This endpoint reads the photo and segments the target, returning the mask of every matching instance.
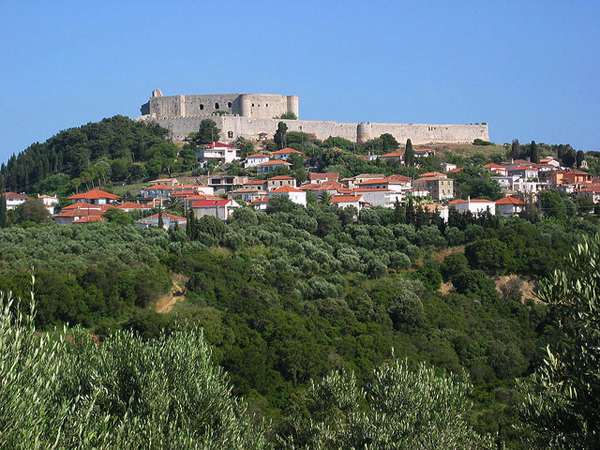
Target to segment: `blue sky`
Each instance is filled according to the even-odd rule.
[[[600,4],[597,0],[395,1],[210,1],[56,1],[0,0],[0,88],[0,162],[37,141],[43,142],[61,130],[120,114],[135,118],[155,87],[166,95],[228,93],[270,93],[300,96],[300,118],[314,120],[428,123],[489,123],[491,141],[502,143],[518,139],[522,142],[569,143],[581,150],[600,150]]]

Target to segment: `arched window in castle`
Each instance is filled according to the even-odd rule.
[[[220,107],[219,103],[215,103],[215,108],[217,111]]]
[[[231,139],[235,136],[234,135],[233,131],[228,131],[228,138]]]
[[[232,107],[232,103],[230,102],[227,103],[228,108],[231,108]]]
[[[265,107],[268,107],[269,106],[267,102],[265,105]]]
[[[200,104],[200,110],[203,110],[204,109],[204,105],[202,104]]]

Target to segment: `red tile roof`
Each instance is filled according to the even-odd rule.
[[[192,208],[205,208],[210,207],[225,206],[232,202],[231,201],[230,199],[211,199],[209,200],[200,200],[196,202],[192,205]]]
[[[280,155],[293,153],[298,154],[305,154],[302,152],[298,151],[291,148],[284,148],[284,149],[273,152],[270,152],[274,155]]]
[[[121,209],[151,209],[151,207],[150,206],[132,202],[126,202],[124,203],[116,206],[116,208]]]
[[[296,192],[305,192],[303,191],[290,186],[284,186],[282,187],[281,187],[270,192],[273,193],[277,193]]]
[[[271,161],[264,162],[259,164],[259,166],[278,165],[292,165],[292,164],[286,161],[278,160],[269,160]]]
[[[511,196],[507,196],[501,199],[500,199],[495,202],[498,205],[510,205],[508,204],[517,205],[524,205],[526,204],[522,201]]]
[[[276,176],[274,177],[268,178],[269,181],[274,180],[294,180],[294,177],[286,176]]]
[[[99,189],[93,189],[84,193],[78,194],[68,197],[68,199],[77,200],[81,199],[92,200],[103,198],[114,200],[119,199],[120,196],[103,191]]]

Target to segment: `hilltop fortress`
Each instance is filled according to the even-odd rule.
[[[141,106],[141,116],[135,119],[152,121],[169,130],[171,140],[183,140],[192,132],[198,131],[200,123],[205,118],[211,118],[221,130],[221,140],[229,142],[241,137],[252,140],[269,139],[273,136],[280,121],[285,122],[289,131],[299,131],[315,135],[319,139],[326,139],[330,136],[343,138],[357,142],[363,142],[389,132],[401,143],[410,138],[414,144],[451,143],[471,143],[476,139],[490,141],[487,123],[471,125],[442,124],[370,123],[342,123],[330,121],[317,121],[280,119],[280,115],[291,114],[299,118],[299,102],[297,96],[289,96],[269,94],[232,94],[164,96],[160,90],[156,89],[147,103]]]

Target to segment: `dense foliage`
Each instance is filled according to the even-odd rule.
[[[122,116],[115,116],[98,122],[62,131],[43,143],[35,143],[17,155],[13,155],[0,169],[0,188],[16,192],[31,192],[35,186],[41,192],[65,194],[81,187],[88,189],[114,181],[122,182],[140,180],[157,175],[176,166],[177,147],[164,141],[168,131],[153,123],[137,122]]]

